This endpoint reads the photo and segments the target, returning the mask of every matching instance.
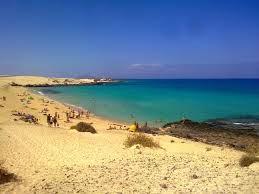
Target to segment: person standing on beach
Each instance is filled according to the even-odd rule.
[[[66,121],[69,122],[69,114],[70,113],[66,112]]]

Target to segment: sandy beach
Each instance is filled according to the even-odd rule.
[[[44,96],[32,93],[28,88],[9,85],[13,82],[19,85],[38,84],[57,84],[56,80],[63,82],[66,78],[49,78],[29,76],[18,76],[14,77],[0,77],[0,159],[4,168],[18,176],[18,180],[0,185],[0,193],[192,193],[259,193],[259,163],[255,163],[247,167],[239,167],[239,160],[244,153],[239,151],[223,147],[219,147],[164,135],[158,135],[152,136],[163,148],[144,148],[140,146],[134,146],[128,149],[123,144],[130,132],[123,130],[125,123],[118,123],[123,129],[107,130],[113,122],[93,115],[88,118],[84,116],[78,119],[72,119],[66,123],[66,112],[71,111],[69,107],[60,102],[54,101]],[[98,134],[82,133],[69,128],[81,121],[92,123]],[[38,125],[27,123],[12,115],[16,110],[35,116],[38,120]],[[59,115],[59,127],[54,128],[47,125],[44,109],[48,110],[46,114],[54,115],[57,111]],[[79,83],[83,80],[73,80],[73,83]],[[93,82],[88,78],[85,82]],[[6,96],[6,101],[1,97]]]

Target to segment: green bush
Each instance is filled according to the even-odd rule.
[[[239,165],[242,167],[247,167],[254,163],[259,161],[259,158],[252,154],[248,154],[250,155],[244,155],[240,158]]]
[[[77,125],[73,126],[71,126],[71,129],[75,129],[80,132],[84,132],[97,133],[97,132],[94,127],[87,123],[83,122],[79,122]]]
[[[143,146],[144,147],[156,148],[160,148],[160,146],[158,142],[155,142],[153,138],[146,135],[142,133],[137,133],[132,135],[131,135],[127,137],[124,143],[125,146],[128,147],[132,147],[134,145],[138,144]]]

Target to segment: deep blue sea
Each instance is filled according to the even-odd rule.
[[[54,99],[85,108],[97,115],[112,119],[130,123],[134,121],[145,122],[146,120],[149,124],[156,125],[161,125],[167,122],[181,120],[183,117],[197,121],[206,121],[212,119],[235,119],[235,122],[239,122],[239,118],[243,122],[259,122],[259,79],[184,79],[174,80],[122,80],[122,82],[104,85],[82,86],[57,87],[43,88],[36,88],[36,90]]]

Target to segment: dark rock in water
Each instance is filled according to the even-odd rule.
[[[163,127],[167,134],[177,137],[189,139],[214,145],[223,146],[228,146],[235,149],[247,151],[251,147],[259,151],[259,136],[256,129],[252,127],[236,126],[232,124],[224,122],[215,121],[205,122],[196,122],[187,119],[176,122],[169,123],[164,126]]]
[[[44,88],[46,89],[41,89],[41,91],[45,94],[59,94],[63,92],[61,92],[56,90],[50,89],[48,89]]]
[[[236,117],[224,119],[217,119],[209,120],[205,123],[209,123],[211,125],[234,131],[238,131],[242,133],[248,133],[255,134],[255,133],[259,134],[259,117],[257,116],[239,116],[241,117]]]

